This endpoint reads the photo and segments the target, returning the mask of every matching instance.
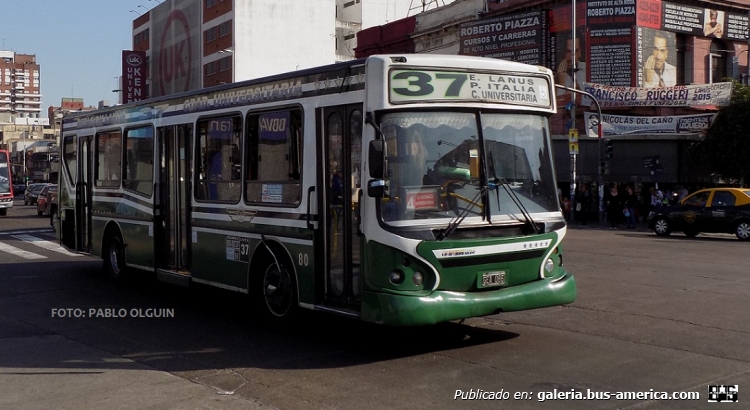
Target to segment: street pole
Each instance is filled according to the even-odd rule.
[[[572,6],[571,49],[572,62],[571,74],[573,90],[577,88],[576,77],[577,66],[576,47],[576,0],[572,0]],[[577,158],[577,154],[571,151],[570,156],[570,168],[571,172],[570,179],[570,198],[571,206],[575,209],[577,201],[575,197],[576,195]],[[575,94],[572,94],[571,115],[571,129],[576,129],[576,111]],[[575,212],[571,212],[571,221],[575,221]]]
[[[22,154],[23,160],[22,180],[25,186],[26,184],[27,186],[26,173],[27,175],[26,162],[26,137],[29,131],[25,131],[22,133],[23,137],[23,156]]]
[[[581,94],[587,96],[596,104],[598,116],[597,133],[599,151],[598,149],[598,153],[597,174],[598,178],[599,218],[599,222],[603,224],[603,209],[602,205],[603,199],[603,177],[602,170],[600,165],[602,161],[602,148],[601,146],[603,138],[602,119],[601,107],[597,99],[591,94],[585,91],[579,90],[556,84],[555,87],[577,94]],[[571,203],[575,203],[574,202],[571,198]],[[584,134],[588,135],[588,131]]]

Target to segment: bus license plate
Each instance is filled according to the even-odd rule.
[[[499,271],[497,272],[487,272],[482,274],[481,281],[481,287],[490,287],[501,286],[505,284],[505,275],[506,275],[505,271]]]

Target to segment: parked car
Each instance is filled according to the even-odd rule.
[[[686,197],[676,205],[660,207],[651,212],[648,217],[648,225],[658,236],[666,236],[675,231],[682,231],[687,237],[693,237],[702,232],[719,233],[733,233],[741,240],[746,241],[750,240],[750,189],[732,188],[711,188],[697,191]]]
[[[54,193],[55,195],[57,190],[57,185],[52,184],[44,186],[38,195],[36,203],[37,207],[37,214],[40,216],[46,215],[50,215],[50,207],[51,203],[50,199]]]
[[[36,204],[37,199],[38,195],[45,186],[50,184],[46,183],[36,183],[34,184],[30,184],[27,188],[24,194],[24,205],[31,205]]]

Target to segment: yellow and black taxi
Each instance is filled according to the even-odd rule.
[[[711,233],[733,233],[741,240],[750,240],[750,189],[744,188],[711,188],[697,191],[686,197],[676,205],[660,207],[650,212],[648,219],[648,225],[658,236],[667,236],[673,231],[682,231],[687,237],[693,237],[702,232]]]

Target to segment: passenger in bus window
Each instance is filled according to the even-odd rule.
[[[332,213],[333,211],[332,219],[335,231],[340,232],[342,231],[341,220],[341,215],[343,211],[343,199],[344,195],[343,190],[343,181],[341,169],[335,164],[335,168],[332,172],[331,183],[331,195]]]

